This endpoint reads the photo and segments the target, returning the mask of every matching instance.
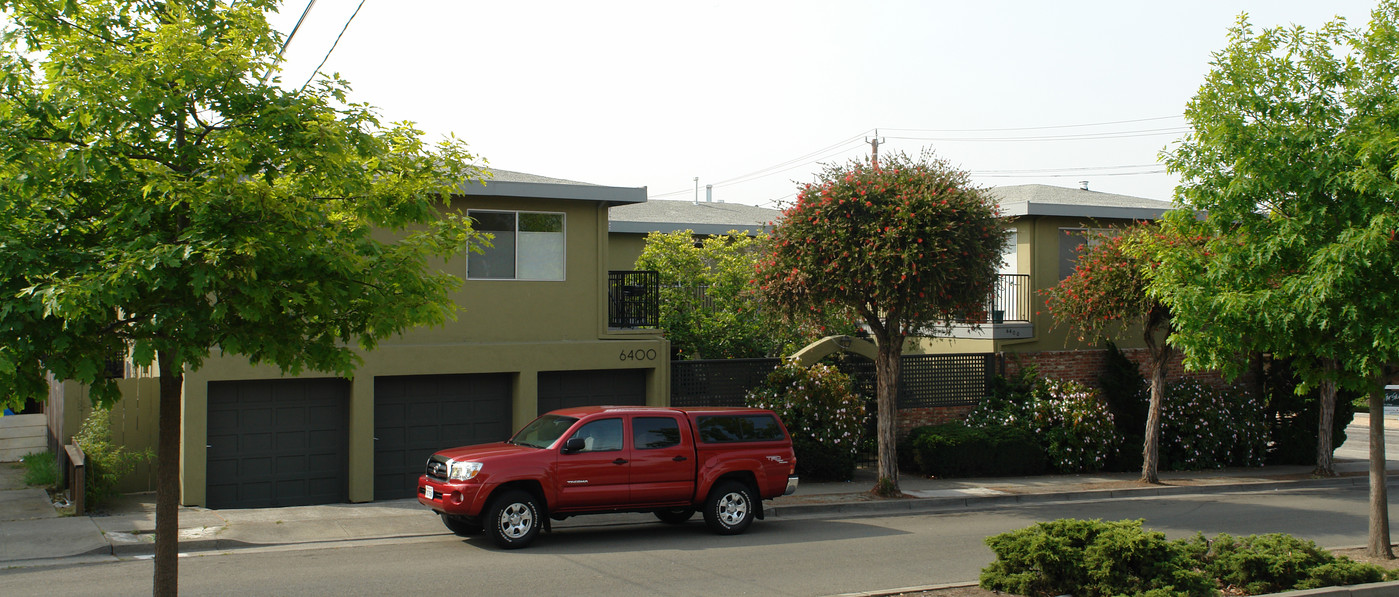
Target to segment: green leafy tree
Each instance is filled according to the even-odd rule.
[[[1185,111],[1193,132],[1165,156],[1169,169],[1183,178],[1176,198],[1186,206],[1209,213],[1202,222],[1181,213],[1167,224],[1208,235],[1207,255],[1168,255],[1153,288],[1172,309],[1180,332],[1172,341],[1184,351],[1189,367],[1228,367],[1239,349],[1271,352],[1280,358],[1293,357],[1304,382],[1298,391],[1321,388],[1316,473],[1334,475],[1331,440],[1337,386],[1371,393],[1371,552],[1389,557],[1387,500],[1384,496],[1382,390],[1386,370],[1399,360],[1399,328],[1391,323],[1399,307],[1399,241],[1399,61],[1399,6],[1387,0],[1378,5],[1367,30],[1352,29],[1340,18],[1312,31],[1301,27],[1269,28],[1257,34],[1244,16],[1230,32],[1227,47],[1214,55],[1213,68]]]
[[[955,321],[985,321],[988,299],[993,295],[1000,255],[1008,242],[994,200],[982,190],[973,187],[967,174],[926,152],[918,161],[898,152],[879,162],[858,159],[843,165],[826,165],[819,182],[804,185],[772,234],[770,255],[759,262],[758,279],[766,303],[793,317],[825,312],[853,312],[869,329],[876,342],[878,477],[877,493],[899,495],[895,441],[898,382],[903,344],[909,335],[934,326],[948,326]]]
[[[1054,287],[1046,291],[1048,307],[1057,321],[1077,331],[1082,339],[1095,339],[1111,334],[1119,334],[1134,326],[1138,326],[1149,352],[1150,397],[1144,434],[1143,457],[1141,480],[1148,483],[1159,483],[1158,473],[1162,404],[1165,394],[1167,365],[1172,355],[1169,339],[1173,331],[1171,311],[1167,305],[1147,291],[1149,271],[1157,265],[1154,253],[1160,245],[1184,248],[1191,244],[1178,237],[1168,237],[1155,225],[1139,223],[1115,233],[1098,236],[1082,247],[1073,273]]]
[[[431,147],[409,123],[383,125],[367,105],[347,103],[348,83],[333,76],[291,91],[278,86],[276,60],[281,38],[264,19],[274,0],[172,0],[168,2],[0,0],[10,24],[2,34],[0,92],[0,281],[0,397],[12,404],[46,393],[46,375],[88,384],[94,402],[105,406],[121,398],[117,383],[102,376],[104,361],[121,354],[159,371],[155,595],[177,594],[177,514],[181,393],[184,372],[198,369],[213,351],[279,367],[292,375],[308,369],[349,376],[359,360],[358,351],[411,326],[441,323],[455,315],[449,292],[460,282],[434,265],[468,250],[475,238],[464,217],[444,210],[451,191],[480,173],[462,143],[451,138]]]
[[[759,256],[766,251],[767,235],[751,237],[735,231],[725,235],[711,235],[698,240],[688,230],[648,235],[642,252],[636,263],[637,269],[658,271],[660,278],[660,306],[661,326],[683,359],[775,357],[792,352],[805,340],[815,339],[825,328],[854,331],[850,321],[817,322],[805,321],[798,325],[783,325],[771,310],[762,309],[755,291],[754,270]]]

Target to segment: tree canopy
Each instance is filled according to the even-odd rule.
[[[766,250],[768,238],[765,234],[750,236],[735,231],[725,235],[711,235],[698,239],[689,230],[648,234],[643,250],[636,263],[637,269],[658,271],[660,277],[661,293],[661,326],[683,359],[776,357],[795,352],[803,342],[813,340],[825,333],[851,333],[854,327],[848,319],[832,318],[828,321],[807,321],[782,323],[772,309],[764,308],[756,292],[754,273],[757,260]]]
[[[0,349],[0,400],[16,402],[45,393],[47,375],[88,384],[94,400],[107,405],[121,397],[116,384],[102,375],[106,360],[127,355],[141,366],[157,366],[161,380],[158,456],[156,594],[175,594],[175,501],[178,497],[179,417],[182,372],[198,368],[214,351],[272,365],[294,374],[306,368],[349,376],[361,351],[410,326],[441,323],[456,310],[448,294],[459,279],[436,268],[442,259],[462,255],[476,240],[465,218],[445,208],[452,191],[481,173],[462,143],[451,138],[430,146],[410,123],[382,124],[370,106],[348,102],[349,83],[330,75],[299,89],[281,87],[276,62],[283,39],[265,21],[273,0],[172,0],[168,2],[0,0],[10,23],[0,38],[0,155]]]
[[[896,456],[894,443],[897,381],[904,340],[911,334],[935,327],[945,328],[958,321],[983,322],[994,290],[1000,257],[1008,241],[994,200],[983,190],[973,186],[967,174],[926,152],[917,160],[896,151],[877,163],[869,159],[825,167],[817,182],[803,185],[797,197],[773,232],[770,254],[759,262],[757,279],[766,302],[792,317],[837,310],[852,312],[867,326],[877,343],[879,476],[881,493],[898,493]]]
[[[1375,9],[1368,30],[1352,29],[1341,18],[1313,30],[1292,26],[1255,31],[1244,15],[1230,31],[1226,48],[1214,54],[1213,68],[1185,111],[1192,132],[1164,156],[1169,169],[1183,178],[1176,197],[1183,205],[1209,214],[1202,222],[1183,212],[1168,220],[1168,225],[1208,236],[1207,257],[1167,255],[1153,287],[1174,312],[1180,332],[1173,338],[1192,367],[1230,367],[1238,350],[1256,350],[1294,359],[1305,382],[1298,391],[1320,386],[1322,394],[1317,473],[1331,474],[1331,416],[1337,385],[1370,392],[1374,409],[1388,368],[1399,361],[1399,327],[1392,324],[1399,307],[1399,241],[1399,61],[1399,5],[1385,0]]]

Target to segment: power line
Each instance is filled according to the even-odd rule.
[[[1059,135],[995,137],[947,137],[925,136],[889,136],[894,139],[955,142],[1018,142],[1043,141],[1089,140],[1128,138],[1181,134],[1190,131],[1190,127],[1173,127],[1167,128],[1109,132]]]
[[[279,49],[273,63],[265,74],[261,78],[260,82],[265,83],[266,79],[280,63],[287,48],[303,23],[317,0],[310,0],[298,19],[293,28]],[[234,6],[230,3],[230,10]]]
[[[347,20],[341,31],[319,64],[297,93],[305,92],[304,91],[314,79],[338,45],[340,40],[364,4],[366,0],[360,0],[355,10]]]
[[[886,128],[886,130],[918,132],[951,133],[984,132],[1003,132],[1029,130],[1039,130],[1104,126],[1184,118],[1183,115],[1166,116],[1104,122],[1062,125],[1056,125],[1025,127],[995,128],[965,129],[908,129]]]

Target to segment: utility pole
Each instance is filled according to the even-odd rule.
[[[872,145],[872,165],[876,168],[878,168],[878,150],[879,146],[884,140],[878,136],[878,132],[875,128],[875,136],[872,138],[867,137],[865,142]]]

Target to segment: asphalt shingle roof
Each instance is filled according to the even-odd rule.
[[[665,200],[648,200],[647,202],[612,207],[609,211],[609,231],[614,232],[636,233],[669,232],[688,229],[697,234],[723,234],[736,229],[749,235],[766,231],[769,224],[780,218],[781,212],[774,209],[731,203],[700,202]]]

